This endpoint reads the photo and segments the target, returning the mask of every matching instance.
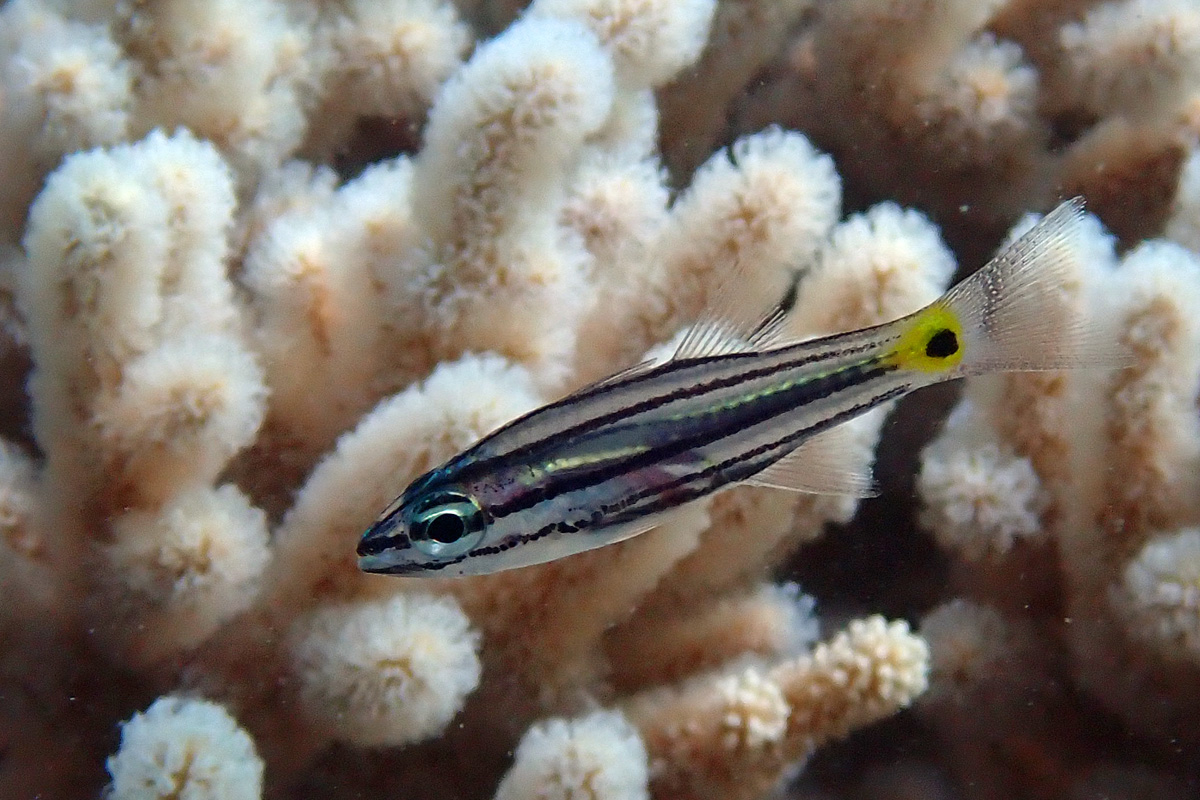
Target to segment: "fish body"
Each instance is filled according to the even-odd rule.
[[[629,370],[540,408],[512,422],[412,483],[364,535],[358,551],[363,571],[407,575],[461,575],[485,573],[547,561],[621,540],[651,528],[671,509],[740,482],[804,491],[870,493],[869,467],[838,469],[833,435],[841,423],[924,386],[965,375],[1004,370],[1061,368],[1119,361],[1112,348],[1099,345],[1083,321],[1063,314],[1050,295],[1072,277],[1080,203],[1065,203],[978,272],[920,311],[884,325],[809,341],[784,340],[780,309],[745,333],[718,322],[689,335],[670,360]]]

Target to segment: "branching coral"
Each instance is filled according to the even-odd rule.
[[[286,508],[286,492],[335,439],[397,383],[419,376],[429,364],[428,347],[421,347],[422,327],[392,299],[405,276],[396,274],[391,265],[410,256],[418,237],[408,203],[413,167],[405,158],[373,165],[352,181],[301,204],[296,199],[306,193],[318,195],[333,176],[325,171],[303,176],[303,188],[289,193],[294,206],[263,214],[242,262],[242,284],[249,293],[255,319],[253,338],[263,359],[266,383],[272,392],[263,437],[239,467],[264,503]],[[284,457],[292,468],[277,474],[256,475],[261,457]],[[267,187],[258,200],[264,210],[272,204],[273,187]]]
[[[100,479],[126,486],[126,496],[99,507],[102,514],[129,505],[162,502],[180,483],[212,481],[234,453],[253,439],[262,417],[265,396],[260,369],[242,341],[240,314],[223,267],[234,204],[230,174],[214,148],[183,133],[170,138],[156,134],[137,144],[75,155],[56,172],[32,210],[25,242],[30,260],[19,293],[38,367],[31,389],[38,404],[37,429],[59,491],[75,494],[85,506]]]
[[[1200,535],[1194,527],[1171,535],[1162,535],[1150,540],[1138,555],[1126,565],[1117,600],[1128,617],[1127,626],[1131,635],[1144,639],[1157,651],[1169,657],[1195,661],[1200,654]]]
[[[1132,732],[1195,741],[1200,443],[1196,232],[1200,229],[1195,7],[1182,1],[924,0],[535,0],[524,14],[509,0],[92,1],[12,0],[0,9],[0,329],[0,351],[29,392],[0,430],[0,796],[121,797],[463,796],[760,798],[793,780],[825,746],[916,703],[918,712],[893,728],[943,743],[913,754],[913,785],[974,796],[1017,795],[1035,782],[1066,798],[1099,787],[1176,785],[1157,772],[1142,783],[1126,752],[1094,751],[1070,703],[1108,710]],[[1105,320],[1134,356],[1125,372],[974,379],[916,476],[923,512],[910,514],[892,452],[878,475],[888,499],[854,522],[858,499],[739,487],[680,510],[656,530],[609,547],[510,573],[426,582],[361,574],[354,560],[358,535],[409,481],[502,424],[570,390],[671,347],[684,327],[714,309],[749,323],[795,289],[788,333],[806,337],[870,326],[913,311],[943,292],[958,264],[942,233],[976,262],[1023,210],[1047,207],[1061,190],[1085,192],[1100,216],[1085,221],[1080,275],[1056,297],[1063,311]],[[888,408],[838,427],[811,469],[866,469],[874,460]],[[949,583],[910,587],[912,560],[893,561],[910,516],[933,533]],[[827,792],[873,792],[904,766],[847,781],[815,769]],[[903,443],[938,416],[916,401],[892,429]],[[842,571],[866,550],[888,563],[871,574]],[[834,632],[822,641],[815,599],[792,582],[797,564]],[[868,609],[923,619],[919,636]],[[855,532],[816,545],[831,522]],[[1164,226],[1174,242],[1135,243]]]
[[[1046,168],[1047,125],[1036,116],[1037,77],[1015,43],[997,40],[983,29],[1001,2],[973,3],[961,2],[931,3],[884,0],[866,0],[822,6],[815,22],[796,40],[789,64],[776,80],[759,91],[757,99],[743,112],[752,126],[777,117],[780,107],[788,109],[781,120],[804,127],[838,147],[854,148],[842,160],[842,170],[872,189],[949,210],[943,203],[973,184],[980,215],[1005,214],[1005,202],[1015,211],[1042,191],[1040,175]],[[887,150],[902,141],[911,157],[901,160],[886,158]],[[937,190],[919,180],[918,175],[936,175]],[[778,103],[784,93],[796,97],[790,108]]]
[[[571,322],[586,309],[581,270],[582,252],[563,237],[554,222],[562,195],[562,172],[577,155],[584,139],[601,127],[612,104],[611,64],[589,32],[577,24],[556,20],[531,20],[484,47],[443,88],[430,116],[426,146],[415,163],[413,213],[429,243],[414,280],[419,309],[403,309],[424,317],[434,336],[434,352],[442,359],[467,349],[487,348],[560,374],[575,344]]]
[[[964,401],[949,419],[941,437],[924,454],[918,487],[927,504],[921,522],[935,535],[942,546],[955,550],[968,559],[977,560],[988,555],[1008,553],[1016,540],[1041,537],[1042,532],[1041,517],[1046,505],[1045,491],[1030,460],[978,433],[981,423],[974,422],[972,403]]]
[[[754,666],[731,674],[700,678],[676,691],[654,692],[630,700],[629,713],[646,740],[651,760],[652,788],[668,797],[757,797],[774,787],[788,772],[788,767],[803,761],[817,747],[909,704],[926,686],[927,651],[924,642],[910,634],[905,623],[887,623],[880,617],[853,622],[849,629],[805,655],[779,663],[764,671]]]
[[[676,607],[664,603],[661,609],[650,603],[642,609],[637,624],[626,624],[610,633],[605,644],[614,672],[611,679],[618,688],[629,689],[657,685],[741,659],[798,653],[808,650],[819,635],[814,598],[801,593],[796,584],[769,584],[741,594],[722,596],[681,614]]]
[[[29,323],[30,346],[38,365],[30,385],[38,407],[34,422],[47,462],[48,492],[74,501],[54,510],[54,558],[88,585],[100,574],[110,591],[141,595],[127,606],[128,614],[112,614],[108,602],[99,605],[97,625],[111,632],[113,644],[138,660],[147,657],[147,642],[162,637],[150,650],[160,655],[196,643],[195,632],[169,612],[148,629],[143,614],[149,605],[197,602],[170,595],[204,590],[209,577],[238,584],[262,569],[265,533],[261,519],[247,530],[244,519],[255,514],[233,488],[223,496],[225,509],[209,508],[199,520],[192,511],[168,508],[185,492],[212,483],[237,451],[251,442],[261,422],[265,397],[261,370],[244,342],[240,311],[223,268],[234,202],[230,174],[214,148],[183,133],[168,138],[156,133],[138,144],[74,155],[55,174],[31,211],[26,243],[31,264],[22,276],[19,299]],[[232,584],[209,596],[225,605],[223,613],[202,600],[209,630],[247,604],[224,596]],[[114,515],[111,527],[88,522]],[[109,542],[104,566],[94,563]],[[159,536],[167,530],[173,543],[164,546]]]
[[[872,194],[885,194],[934,209],[942,216],[995,226],[1027,207],[1043,205],[1061,188],[1089,196],[1115,230],[1132,241],[1154,233],[1163,220],[1188,142],[1196,137],[1195,94],[1198,33],[1194,3],[1151,0],[1101,3],[1054,0],[925,3],[920,0],[864,0],[818,5],[812,24],[796,33],[785,54],[767,68],[768,79],[739,101],[734,131],[776,120],[806,130],[838,157],[843,173]],[[899,146],[909,155],[902,160],[889,156]]]
[[[221,706],[208,701],[170,696],[157,699],[144,713],[136,714],[122,726],[121,747],[107,764],[112,780],[108,795],[115,799],[188,797],[237,800],[262,796],[263,765],[250,738]]]
[[[1059,36],[1064,52],[1064,69],[1070,73],[1070,79],[1064,80],[1061,92],[1071,94],[1080,105],[1098,114],[1118,112],[1128,115],[1161,113],[1181,106],[1200,79],[1200,15],[1193,4],[1182,2],[1146,2],[1142,0],[1101,3],[1089,11],[1083,20],[1064,25]]]
[[[442,83],[457,66],[470,41],[470,30],[460,21],[453,7],[437,0],[350,0],[325,5],[315,31],[316,45],[327,71],[320,82],[320,106],[310,114],[305,150],[316,151],[338,146],[352,135],[353,125],[363,117],[419,118]]]
[[[478,684],[480,667],[476,654],[477,642],[468,621],[452,601],[420,595],[398,595],[381,602],[322,608],[295,624],[291,649],[305,702],[331,726],[338,737],[363,746],[401,745],[438,734],[457,712],[465,696]]]
[[[219,144],[244,176],[261,174],[298,146],[305,133],[308,84],[320,62],[305,57],[311,35],[310,28],[294,17],[302,10],[266,0],[235,2],[215,0],[204,2],[158,2],[134,9],[126,21],[125,46],[139,66],[140,86],[132,122],[133,130],[145,132],[159,126],[184,126]]]
[[[1030,601],[1060,587],[1064,609],[1039,623],[1055,628],[1075,682],[1143,733],[1166,731],[1191,741],[1200,735],[1185,709],[1193,707],[1189,686],[1198,673],[1189,638],[1194,630],[1193,533],[1200,431],[1194,416],[1198,391],[1196,312],[1198,256],[1168,241],[1145,242],[1116,263],[1109,234],[1092,224],[1080,249],[1090,257],[1076,292],[1098,318],[1107,318],[1130,353],[1131,366],[1112,377],[1089,375],[1012,376],[974,385],[942,434],[925,452],[920,486],[926,505],[925,520],[946,546],[975,562],[959,575],[965,590],[1022,616],[1029,616]],[[1010,543],[1015,536],[1051,541],[1059,559],[1029,559]],[[943,474],[957,463],[977,463],[986,456],[996,460],[966,481],[946,482]],[[1023,668],[1007,658],[997,663],[999,680],[1018,681],[1012,670]],[[1030,737],[1049,737],[1054,726],[1042,719]],[[1002,628],[1024,624],[989,611]],[[1017,399],[1027,412],[1015,418],[1010,411]]]
[[[208,638],[225,621],[246,609],[252,600],[269,557],[265,516],[235,486],[225,485],[216,489],[198,488],[181,492],[156,512],[130,511],[112,522],[112,541],[103,552],[104,574],[111,583],[100,596],[115,604],[128,604],[136,624],[157,632],[154,637],[137,636],[138,660],[159,660],[158,650],[189,649]]]
[[[636,731],[619,713],[599,712],[576,720],[553,719],[532,727],[522,739],[515,752],[515,763],[500,784],[496,794],[497,800],[519,800],[530,797],[546,798],[581,798],[623,800],[644,800],[647,796],[647,758],[644,746]]]
[[[590,360],[582,363],[582,376],[597,378],[640,357],[651,345],[669,338],[679,327],[700,314],[718,287],[733,296],[726,301],[733,307],[767,308],[782,295],[797,264],[809,260],[840,213],[840,183],[828,157],[817,152],[803,137],[773,128],[740,140],[729,153],[717,153],[698,170],[688,190],[673,203],[669,214],[648,209],[643,213],[658,225],[635,238],[633,248],[621,242],[630,225],[604,225],[589,241],[599,284],[598,304],[585,323]],[[607,206],[583,196],[571,205],[573,226],[586,231],[604,224]],[[754,265],[742,273],[742,279],[723,285],[714,274],[721,265]],[[656,173],[638,175],[643,180],[662,181]],[[657,200],[659,192],[639,193],[648,200]]]

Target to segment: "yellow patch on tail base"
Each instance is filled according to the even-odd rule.
[[[953,370],[961,363],[963,355],[963,327],[957,314],[947,306],[936,303],[914,316],[909,327],[901,336],[895,347],[884,359],[897,367],[929,373],[943,373]]]

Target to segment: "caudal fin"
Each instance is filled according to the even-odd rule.
[[[957,374],[976,374],[999,371],[1031,371],[1095,367],[1120,367],[1130,359],[1113,334],[1089,315],[1083,291],[1082,237],[1083,199],[1075,198],[1061,204],[969,278],[958,284],[930,308],[948,309],[961,325],[963,344]]]

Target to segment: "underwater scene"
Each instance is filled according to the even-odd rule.
[[[0,17],[0,800],[378,800],[1177,800],[1200,797],[1200,1],[1173,0],[6,0]]]

